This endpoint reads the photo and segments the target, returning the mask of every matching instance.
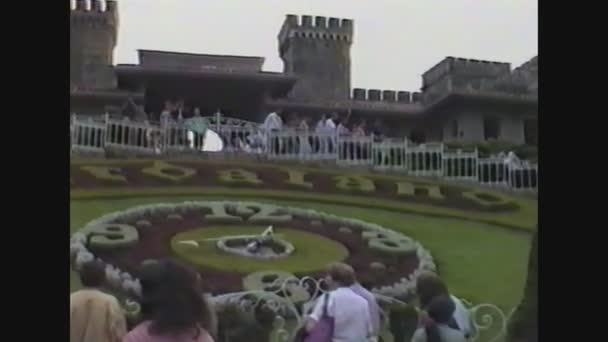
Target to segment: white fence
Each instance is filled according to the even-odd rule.
[[[442,153],[443,163],[443,177],[447,179],[457,180],[474,181],[478,181],[479,160],[478,151],[476,150],[467,152],[460,150],[454,151],[445,151]]]
[[[224,118],[218,115],[204,118],[208,126],[220,136],[224,144],[223,153],[241,152],[258,154],[270,160],[333,161],[340,165],[373,168],[379,170],[401,172],[414,176],[439,177],[452,180],[476,182],[484,185],[520,191],[536,191],[538,187],[538,166],[517,160],[513,162],[514,155],[480,158],[478,151],[446,150],[442,143],[411,145],[406,139],[375,141],[373,136],[339,136],[332,134],[320,134],[311,131],[297,130],[266,131],[257,124],[236,119]],[[138,122],[106,116],[101,118],[73,116],[71,122],[71,153],[103,153],[109,149],[114,151],[118,150],[143,155],[152,155],[192,153],[202,153],[203,136],[190,131],[181,123],[169,122],[162,124],[147,122]]]
[[[337,163],[341,165],[356,166],[367,166],[374,165],[373,154],[373,148],[374,144],[372,136],[363,136],[359,137],[355,136],[344,136],[342,137],[338,137],[338,148]]]
[[[105,139],[106,125],[104,122],[100,122],[91,117],[83,118],[72,117],[70,130],[71,132],[71,153],[103,153],[106,145]]]

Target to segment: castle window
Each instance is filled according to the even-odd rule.
[[[524,134],[525,144],[530,145],[534,145],[535,147],[538,143],[538,132],[537,119],[528,119],[524,120]]]
[[[414,143],[415,144],[421,144],[426,142],[426,135],[424,131],[419,129],[413,129],[410,134],[410,141]]]
[[[452,137],[457,138],[459,134],[458,135],[459,131],[458,122],[457,120],[453,120],[452,123],[451,127],[452,133]]]
[[[483,126],[484,134],[484,139],[487,140],[493,139],[495,140],[499,138],[500,126],[499,120],[495,118],[484,118]]]

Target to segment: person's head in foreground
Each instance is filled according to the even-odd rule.
[[[142,308],[144,322],[139,325],[125,337],[124,342],[149,341],[213,341],[208,332],[211,318],[208,304],[200,291],[200,282],[196,272],[173,261],[167,260],[144,265],[141,271],[141,280],[143,301],[146,305]]]
[[[80,270],[80,279],[84,288],[71,294],[70,297],[70,342],[102,341],[115,342],[119,342],[126,333],[126,321],[121,306],[116,298],[99,290],[106,280],[104,263],[94,260],[83,264]]]
[[[101,287],[104,283],[106,279],[105,267],[104,267],[103,263],[97,260],[94,260],[89,262],[84,263],[79,273],[81,284],[86,288],[97,288]]]
[[[449,296],[449,292],[447,286],[443,281],[437,274],[430,272],[424,272],[419,275],[417,281],[416,288],[416,292],[418,296],[420,303],[421,308],[425,309],[435,297],[440,296]]]
[[[452,319],[455,309],[455,305],[449,296],[437,296],[431,300],[426,310],[430,319],[424,328],[419,329],[416,331],[412,340],[414,342],[419,342],[423,341],[430,342],[462,342],[466,341],[464,334],[460,331],[449,327],[448,324]]]
[[[356,279],[354,269],[350,265],[343,263],[333,263],[328,265],[327,270],[327,274],[325,280],[329,288],[333,290],[334,289],[342,287],[350,287],[355,283]]]

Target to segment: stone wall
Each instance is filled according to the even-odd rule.
[[[101,8],[101,2],[95,0],[91,2],[91,7],[86,9],[84,0],[77,0],[75,8],[71,9],[70,16],[70,82],[72,86],[89,89],[111,89],[116,87],[117,83],[114,70],[109,66],[113,65],[113,53],[117,42],[118,20],[118,13],[116,1],[106,1],[106,8]]]
[[[294,15],[288,15],[286,18],[279,34],[279,50],[280,56],[284,63],[284,72],[294,74],[300,78],[289,94],[290,98],[305,100],[318,100],[322,99],[341,100],[348,99],[350,94],[350,78],[351,70],[350,51],[353,35],[353,20],[336,18],[314,17],[308,16],[299,17]]]

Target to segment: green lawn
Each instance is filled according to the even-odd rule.
[[[521,297],[527,264],[527,257],[530,246],[530,234],[523,231],[516,231],[466,220],[418,216],[387,211],[356,208],[341,205],[319,204],[308,202],[273,200],[264,200],[260,198],[259,201],[308,208],[323,211],[341,216],[351,217],[379,224],[402,232],[420,241],[433,255],[443,278],[448,282],[452,292],[475,303],[494,303],[506,311],[511,310],[518,302]],[[89,221],[104,214],[142,204],[185,201],[186,200],[227,200],[240,198],[188,196],[190,197],[154,197],[119,199],[87,200],[72,200],[70,204],[71,214],[71,232],[78,230]],[[71,274],[71,292],[79,287],[78,280]]]
[[[263,231],[268,226],[252,226],[208,227],[204,229],[186,231],[175,235],[171,241],[172,249],[177,256],[192,265],[246,274],[260,271],[279,270],[291,273],[301,273],[306,274],[321,271],[330,263],[344,260],[349,254],[348,249],[340,243],[322,236],[288,228],[284,229],[279,225],[275,227],[279,237],[293,244],[295,250],[290,257],[271,260],[246,259],[242,257],[225,253],[218,253],[214,243],[203,241],[210,238],[217,238],[228,235],[236,236],[243,235],[255,235]],[[198,247],[178,243],[184,240],[195,240],[199,242]]]

